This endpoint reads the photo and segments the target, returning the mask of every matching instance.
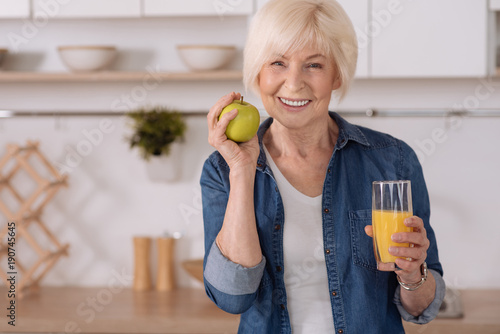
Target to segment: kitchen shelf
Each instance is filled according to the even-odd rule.
[[[143,81],[152,78],[158,82],[181,81],[214,81],[241,80],[243,76],[241,71],[235,70],[225,70],[221,71],[185,72],[135,72],[113,71],[70,73],[72,72],[10,72],[8,71],[0,72],[0,83],[12,83],[16,82],[20,83],[53,82],[128,82]]]

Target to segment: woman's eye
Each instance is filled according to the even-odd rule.
[[[318,63],[313,63],[308,66],[311,68],[316,68],[321,69],[322,67],[322,65]]]
[[[276,62],[271,63],[271,65],[276,66],[284,66],[283,62],[279,61],[274,61]]]

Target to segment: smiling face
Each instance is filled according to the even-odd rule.
[[[289,129],[307,129],[328,119],[328,108],[333,91],[341,85],[334,62],[315,48],[309,47],[298,52],[290,54],[277,55],[263,66],[259,75],[259,86],[262,100],[265,108],[270,116]]]

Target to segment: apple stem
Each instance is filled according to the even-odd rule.
[[[241,104],[243,104],[243,96],[241,96],[240,101]]]

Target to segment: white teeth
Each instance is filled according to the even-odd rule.
[[[281,98],[279,99],[285,104],[290,106],[299,107],[306,105],[308,102],[309,104],[309,100],[297,101],[292,101]]]

